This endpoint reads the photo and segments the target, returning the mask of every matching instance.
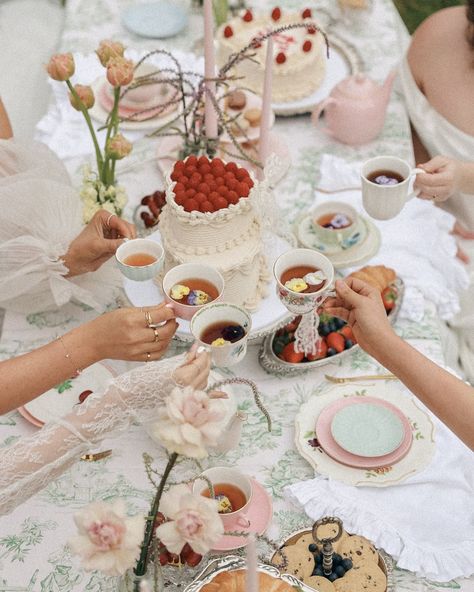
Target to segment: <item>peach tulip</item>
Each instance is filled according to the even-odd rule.
[[[91,87],[85,85],[75,84],[74,88],[79,98],[80,102],[77,99],[71,92],[69,95],[69,99],[71,104],[73,108],[80,111],[81,109],[80,101],[84,105],[86,109],[92,108],[95,102],[95,99],[93,91]]]
[[[72,53],[66,53],[64,54],[56,54],[51,57],[46,69],[51,78],[58,81],[66,81],[75,73],[75,65]]]
[[[123,57],[125,49],[122,43],[110,40],[104,40],[100,42],[99,48],[96,51],[96,53],[103,67],[107,67],[108,63],[111,58],[119,57]]]
[[[121,159],[125,157],[130,153],[132,149],[132,144],[121,134],[119,133],[108,140],[106,148],[107,153],[111,158],[116,159]]]
[[[111,85],[115,87],[128,85],[133,80],[134,72],[134,66],[133,62],[122,57],[111,57],[107,64],[107,79]]]

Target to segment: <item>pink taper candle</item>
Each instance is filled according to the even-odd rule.
[[[248,543],[246,547],[246,579],[245,592],[259,592],[259,584],[257,568],[257,560],[256,539],[253,533],[248,536]]]
[[[214,22],[212,8],[212,0],[204,0],[204,47],[205,69],[205,79],[215,78],[214,32]],[[206,135],[208,139],[213,139],[217,138],[218,125],[217,122],[217,114],[211,99],[208,95],[208,91],[215,97],[216,83],[208,80],[205,84],[206,88],[205,103],[205,125]]]
[[[260,161],[264,166],[269,155],[269,136],[271,115],[272,111],[271,107],[272,91],[273,57],[273,38],[269,37],[267,41],[267,48],[265,64],[265,70],[262,101],[262,113],[260,126],[259,157]],[[257,177],[261,180],[264,176],[263,170],[258,169]]]

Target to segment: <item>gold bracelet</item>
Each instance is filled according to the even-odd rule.
[[[71,356],[68,352],[64,342],[62,336],[58,336],[57,339],[61,343],[65,353],[65,356],[69,361],[74,368],[74,377],[78,377],[82,372],[83,370],[80,368],[76,368]]]

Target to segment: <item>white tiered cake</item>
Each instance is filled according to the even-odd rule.
[[[212,190],[214,181],[200,182],[195,190],[186,187],[182,180],[191,178],[184,176],[178,177],[182,181],[173,181],[169,174],[166,181],[166,204],[160,216],[159,227],[165,251],[165,272],[177,264],[192,262],[204,263],[213,266],[223,275],[225,282],[223,298],[226,302],[242,305],[250,311],[256,310],[262,297],[266,295],[270,275],[263,251],[262,228],[257,206],[259,198],[260,186],[256,183],[240,192],[248,195],[239,195],[237,199],[228,195],[236,192],[223,185],[220,193]],[[212,200],[222,207],[214,207],[215,211],[200,211],[191,204],[195,197],[199,199],[209,184],[210,198],[203,203],[212,205]],[[236,202],[226,204],[216,201],[224,196]],[[241,184],[237,179],[233,184],[232,179],[225,179],[238,190]],[[234,170],[241,170],[233,163],[229,163]],[[180,199],[180,195],[186,196],[186,192],[191,197]],[[205,205],[200,210],[213,209]],[[217,175],[217,183],[223,176]],[[184,201],[184,207],[176,202]]]

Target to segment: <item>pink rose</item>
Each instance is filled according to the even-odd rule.
[[[187,542],[195,553],[203,555],[213,548],[224,533],[223,523],[218,513],[218,505],[216,500],[193,494],[186,485],[178,485],[171,488],[163,495],[160,506],[160,511],[171,521],[161,524],[156,530],[156,535],[171,553],[179,554]]]
[[[132,143],[127,140],[122,134],[118,133],[107,141],[106,151],[109,156],[114,159],[121,159],[127,156],[131,152],[132,148]]]
[[[100,42],[99,48],[96,51],[96,53],[102,65],[102,66],[106,67],[108,63],[111,58],[119,57],[123,57],[125,49],[122,43],[110,40],[104,40]]]
[[[93,91],[91,87],[85,85],[75,84],[74,88],[80,100],[87,110],[88,109],[92,108],[95,102],[95,99]],[[69,99],[72,107],[78,111],[82,110],[81,109],[80,103],[72,93],[69,93]]]
[[[122,57],[111,57],[107,63],[107,79],[111,85],[115,87],[128,85],[133,80],[134,72],[134,66],[133,62]]]
[[[110,504],[103,502],[94,502],[75,515],[74,519],[79,533],[68,542],[73,553],[81,557],[83,568],[88,571],[99,570],[108,575],[122,575],[128,569],[133,566],[139,554],[144,531],[144,520],[142,516],[127,517],[124,504],[120,500]]]
[[[58,81],[66,81],[75,73],[75,65],[73,55],[69,52],[64,54],[56,54],[51,57],[46,69],[51,78]]]

